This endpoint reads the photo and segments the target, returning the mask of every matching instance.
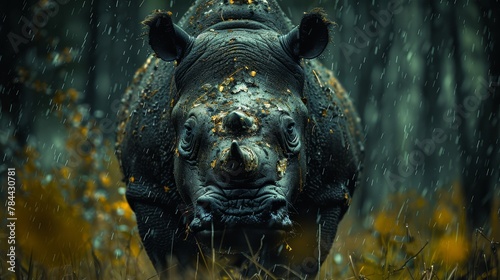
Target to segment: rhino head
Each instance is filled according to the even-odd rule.
[[[176,132],[174,168],[175,183],[184,202],[191,207],[191,215],[186,222],[189,233],[194,235],[204,248],[217,248],[224,253],[254,250],[265,248],[275,250],[292,229],[293,202],[304,187],[307,173],[306,130],[309,113],[303,101],[304,75],[300,62],[302,58],[309,59],[319,56],[328,44],[328,23],[320,13],[305,14],[299,26],[285,35],[262,22],[241,18],[240,14],[231,19],[230,11],[224,15],[230,20],[220,21],[194,37],[173,23],[168,13],[158,12],[146,21],[149,26],[149,44],[161,60],[177,62],[174,77],[171,122]]]

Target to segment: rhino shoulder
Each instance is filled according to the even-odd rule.
[[[135,174],[145,174],[146,177],[161,178],[161,170],[167,165],[171,165],[174,139],[174,131],[170,121],[170,114],[174,96],[172,87],[173,65],[162,61],[154,56],[150,56],[145,64],[136,72],[132,84],[127,88],[117,115],[118,123],[116,141],[116,152],[126,181]]]
[[[316,61],[305,61],[304,69],[306,77],[305,93],[308,107],[317,124],[327,129],[327,134],[336,134],[336,132],[341,132],[345,141],[349,142],[358,153],[361,153],[363,149],[363,136],[361,120],[356,111],[348,92],[344,88],[334,75],[332,71]],[[339,131],[334,131],[334,124],[336,124]]]
[[[306,78],[304,93],[306,100],[310,118],[309,127],[310,136],[308,140],[308,144],[311,167],[308,171],[310,181],[307,196],[321,204],[331,203],[333,195],[329,195],[328,192],[337,193],[338,190],[344,189],[348,190],[349,197],[353,194],[358,174],[361,170],[363,157],[363,135],[360,119],[347,92],[329,69],[327,69],[318,62],[314,61],[306,61],[304,67]]]

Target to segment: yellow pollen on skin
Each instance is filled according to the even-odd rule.
[[[282,178],[285,174],[287,167],[287,159],[285,158],[286,159],[279,160],[277,164],[277,172],[279,177]]]
[[[346,201],[346,205],[349,206],[350,206],[351,203],[351,199],[347,193],[344,194],[344,198]]]

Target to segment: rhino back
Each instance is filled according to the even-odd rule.
[[[179,21],[178,25],[191,35],[196,36],[205,30],[210,29],[211,26],[222,21],[234,19],[245,19],[254,20],[262,23],[283,34],[289,31],[293,26],[289,18],[283,12],[275,0],[258,1],[238,0],[221,0],[217,1],[209,0],[197,0],[189,9]]]

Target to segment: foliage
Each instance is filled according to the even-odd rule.
[[[365,225],[360,225],[358,217],[350,213],[339,226],[340,230],[330,258],[323,267],[323,274],[329,279],[466,279],[496,279],[499,265],[498,261],[499,255],[497,249],[500,244],[487,237],[482,229],[476,229],[473,234],[467,226],[465,208],[460,184],[456,182],[447,187],[436,191],[437,196],[434,201],[411,191],[402,192],[391,196],[385,208],[374,211],[373,216],[366,219]],[[496,213],[492,213],[492,226],[488,231],[489,235],[494,236],[494,240],[498,240],[500,233]],[[496,205],[500,202],[497,198]]]
[[[80,94],[72,88],[65,91],[56,91],[52,97],[52,113],[60,117],[67,135],[65,141],[66,151],[60,155],[54,166],[43,166],[39,153],[44,148],[30,145],[16,151],[18,173],[16,205],[18,252],[19,265],[23,268],[21,274],[36,279],[54,279],[69,276],[78,278],[112,279],[135,278],[140,279],[154,275],[135,228],[135,218],[125,199],[125,189],[111,143],[101,135],[99,124],[88,115],[88,111],[75,104]]]

